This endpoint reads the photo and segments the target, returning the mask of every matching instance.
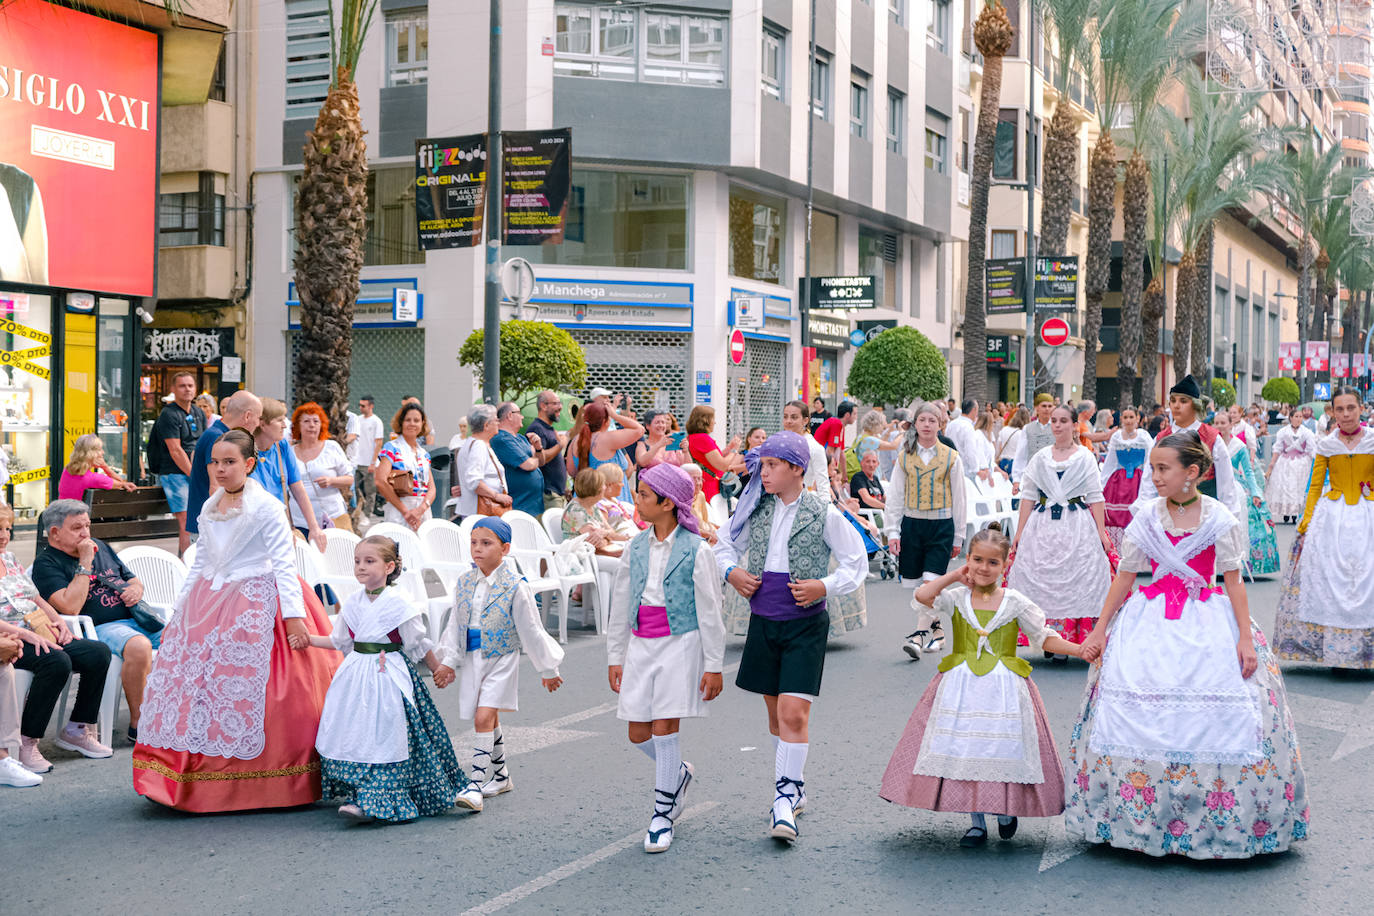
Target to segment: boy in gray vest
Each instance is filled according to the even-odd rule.
[[[433,673],[435,686],[442,689],[459,677],[459,717],[474,720],[475,736],[469,786],[458,794],[457,806],[481,812],[484,798],[509,792],[513,787],[506,764],[498,712],[518,710],[518,665],[522,647],[541,676],[543,686],[551,693],[563,684],[557,668],[565,652],[544,628],[532,590],[526,581],[503,561],[509,555],[512,532],[509,523],[495,516],[482,518],[472,529],[469,543],[475,568],[460,577],[456,586],[454,607],[445,627],[437,654],[442,665]],[[461,678],[454,672],[461,666]]]
[[[802,490],[810,454],[806,442],[796,433],[779,432],[746,456],[750,479],[727,529],[723,530],[715,549],[718,566],[726,581],[750,602],[750,622],[736,683],[742,689],[764,695],[775,745],[775,795],[770,818],[770,835],[789,844],[797,839],[796,815],[805,808],[803,769],[809,745],[809,712],[820,689],[829,625],[825,599],[853,593],[866,579],[867,559],[862,539],[843,514],[816,495]],[[828,572],[832,554],[837,564],[834,572]]]
[[[710,548],[702,538],[692,509],[694,481],[682,468],[664,463],[641,471],[634,495],[639,516],[651,526],[631,540],[613,584],[607,637],[608,677],[611,689],[619,695],[618,718],[628,721],[629,740],[655,762],[655,795],[653,812],[643,845],[648,853],[666,852],[672,842],[674,825],[685,806],[686,791],[695,774],[691,764],[682,761],[678,735],[680,718],[707,716],[706,703],[721,693],[725,635],[720,584]]]

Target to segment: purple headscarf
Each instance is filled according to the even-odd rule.
[[[678,523],[695,535],[700,535],[700,526],[692,511],[692,506],[695,493],[695,484],[691,477],[679,467],[665,463],[661,463],[641,471],[638,476],[638,480],[645,484],[659,496],[668,498],[676,507]]]
[[[732,541],[741,534],[744,526],[761,499],[762,485],[760,470],[761,459],[765,457],[779,458],[805,470],[810,462],[810,449],[803,436],[789,431],[781,431],[772,435],[761,445],[745,454],[746,469],[750,479],[738,502],[730,523],[730,534]]]

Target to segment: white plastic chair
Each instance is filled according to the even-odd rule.
[[[723,528],[728,523],[730,514],[725,498],[718,493],[709,500],[707,506],[708,521],[717,528]]]
[[[407,526],[388,522],[381,522],[368,529],[368,535],[382,535],[396,541],[401,553],[402,573],[398,583],[417,605],[425,609],[431,638],[437,638],[441,631],[441,621],[444,613],[451,604],[451,598],[442,596],[430,598],[424,582],[423,571],[427,564],[426,556],[419,536]]]
[[[361,540],[355,533],[339,528],[330,528],[323,531],[326,543],[326,549],[323,555],[315,554],[320,571],[321,582],[333,590],[341,603],[361,588],[353,572],[354,549]]]
[[[323,583],[322,556],[316,547],[310,542],[300,539],[293,539],[295,563],[298,574],[311,587]]]
[[[118,552],[118,557],[144,585],[144,595],[143,600],[160,612],[164,622],[171,622],[175,601],[187,579],[187,569],[182,560],[169,552],[157,547],[139,545],[127,547]]]
[[[466,535],[458,524],[442,519],[430,518],[421,525],[418,534],[427,567],[438,573],[446,588],[451,591],[459,576],[472,568],[470,552],[470,529]]]
[[[561,524],[565,510],[559,506],[545,511],[541,517],[542,523],[552,542],[557,545],[564,541]]]
[[[996,498],[992,494],[992,488],[981,485],[976,479],[965,477],[966,512],[966,527],[964,541],[965,545],[970,541],[974,533],[986,527],[994,521],[1000,521]]]
[[[559,601],[560,627],[560,641],[566,642],[566,622],[571,586],[565,587],[557,572],[554,547],[540,522],[529,514],[517,510],[505,513],[502,517],[512,528],[512,541],[510,555],[535,594],[549,594]]]
[[[97,723],[100,742],[109,747],[112,737],[114,720],[122,693],[122,660],[117,656],[112,656],[103,689]],[[69,704],[73,686],[79,683],[80,675],[74,671],[61,693],[49,727],[59,733],[67,721]],[[76,638],[97,639],[92,619],[86,615],[72,616],[62,615],[62,619]],[[15,668],[13,673],[15,694],[22,709],[33,680],[33,673]]]
[[[187,546],[186,550],[182,555],[181,560],[188,571],[192,567],[197,548],[194,542]]]
[[[600,580],[594,552],[583,534],[557,544],[554,554],[554,569],[563,587],[560,597],[561,607],[566,610],[570,609],[571,593],[578,585],[582,586],[583,623],[585,623],[585,610],[590,606],[594,612],[596,633],[603,634],[608,624],[609,597]],[[563,612],[560,616],[560,642],[566,643],[566,624],[567,614]]]

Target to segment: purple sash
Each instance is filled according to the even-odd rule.
[[[808,618],[817,614],[826,612],[826,599],[804,608],[796,603],[788,586],[791,578],[787,573],[768,571],[763,571],[761,585],[750,600],[751,613],[762,618],[772,620],[790,620]]]

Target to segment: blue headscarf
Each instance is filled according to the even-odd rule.
[[[509,524],[497,516],[483,516],[473,527],[475,528],[485,528],[491,531],[504,543],[510,543],[512,538],[512,530]]]
[[[750,479],[738,502],[730,523],[730,536],[732,540],[740,535],[749,517],[758,505],[762,494],[762,483],[760,471],[761,459],[765,457],[779,458],[805,470],[808,466],[810,458],[809,446],[801,435],[788,431],[782,431],[772,435],[761,445],[745,454],[746,469]]]

